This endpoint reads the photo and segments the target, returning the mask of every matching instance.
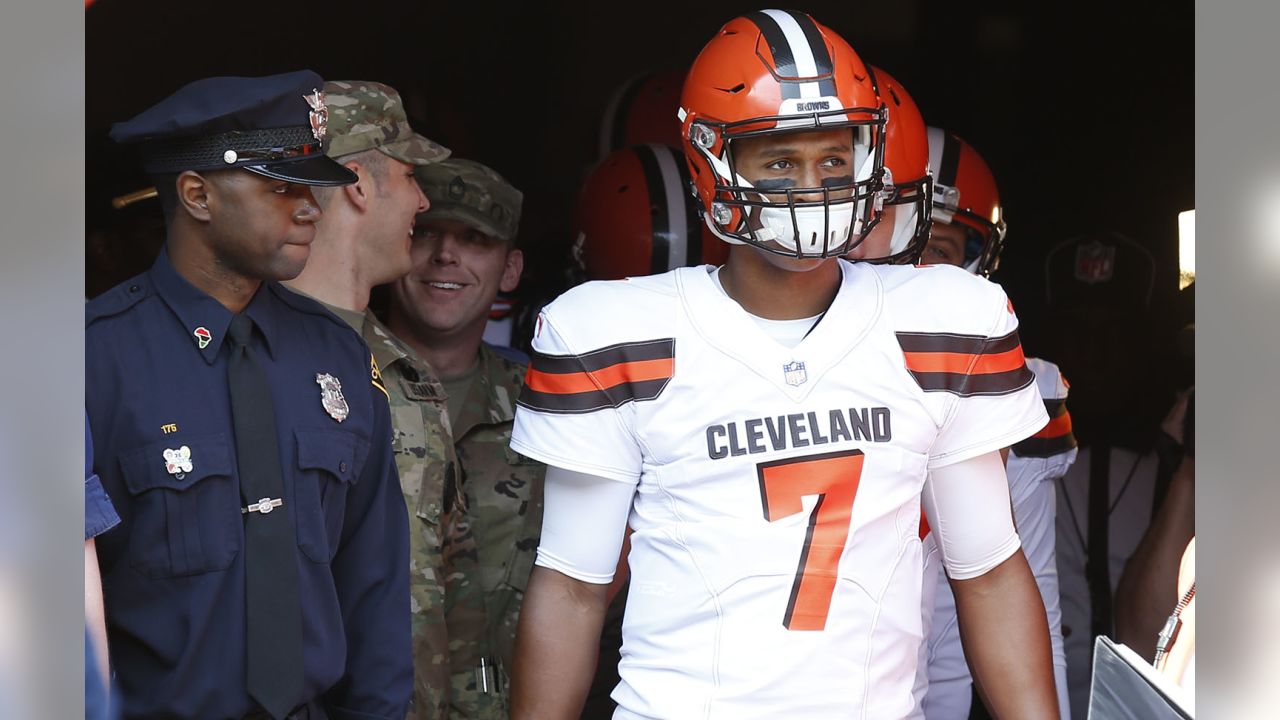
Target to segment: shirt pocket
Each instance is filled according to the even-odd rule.
[[[367,453],[368,443],[352,433],[338,430],[299,430],[295,431],[297,451],[297,473],[293,487],[296,525],[299,548],[309,560],[319,563],[329,563],[337,551],[344,521],[347,493],[358,478],[357,470]]]
[[[542,525],[545,464],[527,457],[507,447],[506,454],[509,475],[519,486],[524,502],[524,512],[513,515],[516,521],[520,523],[506,565],[504,584],[518,592],[523,593],[534,563]]]
[[[133,502],[128,554],[133,567],[149,577],[177,577],[224,570],[230,567],[242,544],[239,490],[228,437],[223,433],[155,443],[121,455],[122,475]],[[168,473],[164,452],[184,447],[189,448],[191,471]]]

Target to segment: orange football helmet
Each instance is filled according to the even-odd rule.
[[[847,258],[851,260],[912,264],[917,263],[929,237],[932,196],[932,182],[929,163],[929,141],[925,122],[913,99],[902,84],[881,68],[871,66],[879,97],[888,111],[884,155],[884,202],[887,216]]]
[[[825,257],[843,255],[860,243],[880,217],[886,111],[877,96],[869,69],[842,38],[804,13],[768,9],[737,18],[724,25],[694,61],[684,85],[679,116],[682,129],[681,141],[706,224],[715,235],[730,243],[747,243],[773,253],[798,257]],[[848,184],[769,190],[774,200],[735,171],[734,142],[752,136],[847,128],[853,136],[853,177]]]
[[[1007,230],[994,177],[988,165],[972,146],[957,136],[940,128],[930,127],[928,131],[930,163],[934,175],[932,221],[946,224],[961,224],[966,230],[967,237],[963,267],[973,273],[988,276],[997,269]]]
[[[589,280],[606,280],[660,273],[683,266],[724,263],[729,247],[719,240],[700,222],[691,192],[687,166],[678,148],[659,145],[641,145],[614,151],[592,173],[581,191],[576,216],[577,229],[573,255]]]
[[[678,147],[680,140],[680,124],[676,117],[680,102],[680,94],[686,73],[683,69],[647,72],[632,78],[618,88],[607,105],[601,125],[598,156],[602,159],[615,150],[630,146],[651,143]]]

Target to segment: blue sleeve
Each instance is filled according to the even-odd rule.
[[[385,718],[404,718],[412,695],[413,669],[409,584],[408,517],[393,456],[389,409],[382,393],[373,393],[374,419],[370,453],[360,477],[349,493],[340,547],[331,565],[345,626],[348,651],[345,675],[325,697],[326,709],[334,720]]]
[[[93,471],[93,445],[87,416],[86,414],[85,425],[85,541],[100,535],[120,523],[120,519],[104,489],[99,478]]]

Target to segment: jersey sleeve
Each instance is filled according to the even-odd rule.
[[[1040,430],[1048,420],[1032,371],[1027,367],[1019,338],[1017,318],[1004,292],[997,287],[991,296],[996,309],[984,335],[937,334],[910,338],[899,337],[912,375],[925,391],[942,391],[951,396],[952,402],[929,454],[928,466],[932,469],[955,463],[1012,445]]]
[[[550,305],[539,315],[531,360],[517,404],[511,446],[514,450],[548,465],[634,485],[638,483],[643,463],[642,447],[619,409],[630,401],[657,394],[670,379],[673,362],[672,347],[651,343],[622,343],[599,348],[580,347],[569,339],[570,328],[559,328]]]

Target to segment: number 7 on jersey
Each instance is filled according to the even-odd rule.
[[[859,450],[850,450],[756,464],[765,520],[772,522],[803,512],[802,496],[817,495],[818,499],[810,515],[808,526],[783,623],[789,631],[824,630],[838,575],[838,565],[850,532],[852,510],[863,468],[864,454]]]

